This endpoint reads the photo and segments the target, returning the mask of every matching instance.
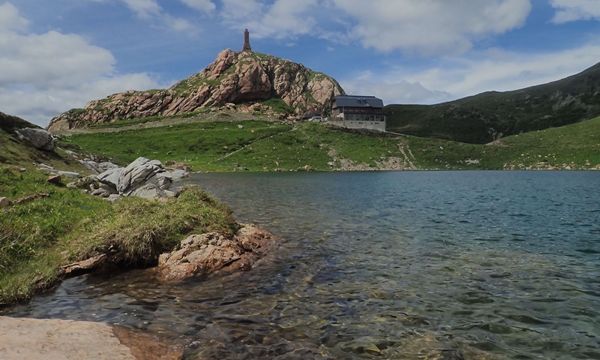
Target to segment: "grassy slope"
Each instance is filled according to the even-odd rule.
[[[241,169],[253,171],[297,170],[307,166],[316,170],[330,170],[328,163],[332,160],[328,153],[333,147],[341,157],[372,165],[383,156],[398,155],[397,141],[392,138],[332,130],[316,124],[305,124],[295,127],[286,124],[257,121],[243,121],[239,122],[219,122],[190,124],[115,133],[102,133],[73,135],[64,140],[70,145],[78,146],[83,150],[107,156],[124,163],[141,156],[148,156],[165,161],[180,161],[191,165],[195,171],[233,171]]]
[[[70,159],[63,150],[57,148],[56,152],[47,152],[38,150],[19,140],[15,134],[15,130],[22,128],[33,128],[37,126],[17,117],[7,115],[0,112],[0,164],[11,164],[30,169],[35,168],[34,163],[44,163],[60,169],[84,172],[87,172],[79,163]]]
[[[388,118],[388,127],[392,130],[408,134],[427,137],[435,137],[473,143],[486,143],[495,139],[499,134],[508,135],[565,125],[600,115],[600,64],[581,73],[559,81],[515,91],[505,92],[489,92],[447,103],[435,105],[392,105],[385,107]]]
[[[361,134],[328,128],[321,125],[307,123],[295,126],[253,121],[192,124],[123,132],[76,135],[69,137],[66,141],[87,151],[98,153],[126,162],[140,156],[158,158],[164,161],[179,161],[189,163],[196,171],[227,171],[246,170],[253,171],[302,170],[306,168],[323,171],[332,170],[331,150],[335,150],[336,157],[350,160],[354,163],[377,167],[379,162],[391,157],[408,159],[420,169],[493,169],[534,167],[539,168],[559,167],[584,168],[596,167],[600,162],[600,118],[568,126],[508,137],[495,144],[482,145],[408,136],[386,136],[370,134]],[[339,169],[340,163],[335,163],[333,169]]]
[[[230,234],[236,227],[230,211],[198,190],[188,190],[177,199],[165,203],[128,198],[113,204],[77,191],[48,184],[44,176],[34,171],[21,172],[7,165],[0,165],[0,194],[14,200],[36,193],[48,193],[49,197],[10,207],[1,211],[0,222],[0,304],[26,299],[37,290],[54,284],[59,278],[59,268],[74,261],[81,260],[99,253],[107,253],[109,248],[116,249],[119,262],[128,265],[146,265],[156,260],[160,252],[172,249],[187,233],[201,233],[207,231],[219,231]]]
[[[0,209],[0,305],[29,298],[35,291],[54,284],[59,278],[59,268],[71,262],[81,260],[98,253],[106,252],[109,247],[117,249],[118,261],[127,264],[141,264],[154,261],[161,251],[170,250],[188,233],[200,233],[213,230],[228,233],[234,230],[236,225],[229,210],[198,190],[185,191],[178,199],[164,203],[128,198],[113,204],[75,190],[51,185],[46,182],[47,176],[36,170],[34,163],[42,162],[63,170],[84,170],[77,162],[68,159],[65,153],[60,149],[55,153],[39,151],[16,139],[12,133],[15,128],[33,126],[22,119],[0,116],[0,192],[0,197],[8,197],[12,202],[34,194],[47,193],[48,197]]]

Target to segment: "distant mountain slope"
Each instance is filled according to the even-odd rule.
[[[50,131],[55,132],[118,120],[154,116],[169,116],[197,111],[204,108],[221,106],[231,103],[263,102],[269,101],[266,105],[292,112],[298,115],[313,112],[325,112],[330,109],[334,96],[345,93],[336,80],[326,75],[311,70],[299,64],[272,56],[249,51],[239,52],[224,50],[219,55],[216,60],[203,71],[165,90],[133,91],[113,95],[101,100],[92,101],[83,109],[73,109],[53,119],[48,127]]]
[[[486,143],[502,137],[518,133],[555,127],[573,123],[600,115],[600,63],[578,74],[555,82],[508,92],[489,92],[446,103],[434,105],[388,105],[385,110],[388,117],[388,130],[425,137],[434,137],[472,143]]]

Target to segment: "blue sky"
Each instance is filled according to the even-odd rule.
[[[377,95],[389,103],[436,103],[491,90],[509,90],[554,80],[576,73],[600,61],[600,0],[254,0],[0,0],[0,111],[18,115],[44,126],[52,116],[73,107],[82,107],[90,100],[125,90],[164,87],[201,70],[224,48],[240,49],[242,42],[242,32],[245,27],[251,29],[254,50],[287,58],[336,77],[348,92]]]

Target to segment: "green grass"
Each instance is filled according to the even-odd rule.
[[[407,159],[419,169],[462,169],[549,168],[553,167],[578,169],[591,168],[600,164],[600,118],[571,125],[506,137],[497,143],[486,145],[463,143],[446,140],[406,136],[396,136],[351,132],[312,123],[305,123],[294,126],[259,121],[229,122],[217,122],[164,127],[115,133],[75,135],[68,138],[69,144],[93,153],[100,153],[124,164],[140,156],[188,163],[195,171],[294,171],[307,169],[326,171],[340,169],[340,163],[331,166],[333,152],[337,158],[377,168],[386,160],[392,158]]]
[[[177,125],[165,127],[126,131],[115,133],[99,133],[75,135],[69,137],[64,140],[67,144],[76,145],[85,151],[103,155],[111,158],[122,164],[128,163],[141,156],[157,159],[165,162],[171,160],[187,163],[196,170],[223,170],[223,166],[217,162],[217,160],[258,140],[288,131],[292,128],[288,125],[262,121],[227,121],[202,123]]]
[[[107,123],[97,123],[93,124],[88,128],[95,129],[120,128],[129,126],[149,123],[162,121],[165,117],[156,115],[158,116],[151,116],[139,118],[127,119],[123,119],[117,120]],[[177,114],[170,117],[170,119],[183,119],[195,117],[207,113],[211,109],[207,108],[201,110],[192,112]]]
[[[178,198],[163,203],[134,198],[127,198],[113,204],[77,191],[47,184],[45,176],[34,171],[20,172],[5,166],[0,166],[0,194],[14,200],[24,196],[42,192],[48,193],[49,197],[0,210],[0,305],[27,299],[38,290],[52,285],[59,280],[59,267],[101,253],[112,253],[113,262],[126,266],[142,266],[154,263],[160,253],[173,249],[186,234],[214,231],[230,234],[236,230],[236,225],[228,209],[197,189],[189,189]]]
[[[285,103],[282,99],[273,97],[275,98],[273,98],[269,99],[262,102],[262,104],[271,107],[271,109],[275,112],[283,114],[290,114],[294,112],[294,108],[289,105]]]
[[[156,158],[162,161],[174,161],[188,163],[195,171],[235,171],[241,169],[251,171],[302,170],[307,167],[314,170],[331,171],[329,151],[334,148],[339,156],[358,162],[374,165],[382,157],[399,155],[397,141],[391,138],[374,135],[366,135],[330,129],[317,124],[304,124],[294,127],[280,123],[257,121],[233,122],[191,124],[113,133],[102,133],[73,135],[65,139],[70,146],[77,146],[85,151],[100,154],[112,158],[121,163],[127,163],[140,156]]]
[[[600,117],[590,120],[571,125],[516,135],[504,138],[495,143],[487,145],[469,144],[450,141],[413,137],[409,137],[410,147],[416,158],[418,166],[425,169],[524,169],[531,168],[538,169],[561,168],[582,169],[594,168],[600,164]],[[479,163],[469,164],[472,160]]]

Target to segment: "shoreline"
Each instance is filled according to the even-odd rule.
[[[0,316],[0,358],[7,360],[19,360],[23,359],[38,360],[80,359],[117,360],[132,360],[155,359],[176,360],[183,358],[183,346],[172,344],[154,335],[104,323],[81,321],[49,319],[16,318]]]

